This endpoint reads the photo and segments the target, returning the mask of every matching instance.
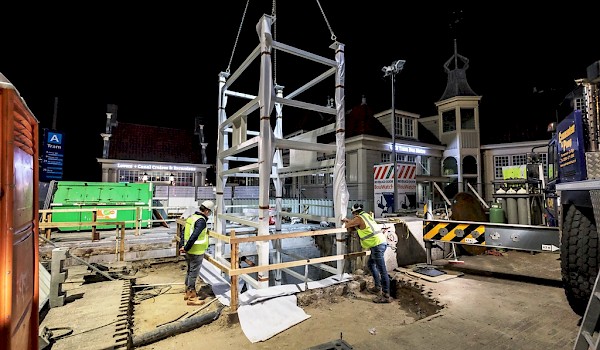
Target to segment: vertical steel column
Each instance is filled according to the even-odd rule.
[[[259,33],[261,52],[260,78],[259,89],[260,125],[260,133],[258,145],[259,181],[258,236],[269,235],[269,189],[272,164],[273,145],[272,143],[273,133],[270,122],[270,116],[274,106],[273,98],[274,94],[271,57],[272,45],[272,38],[271,33],[272,17],[264,14],[257,26]],[[269,253],[270,241],[264,242],[256,242],[257,248],[259,266],[269,265]],[[259,288],[267,288],[269,285],[269,275],[268,271],[262,271],[258,273],[258,282]]]
[[[218,118],[218,124],[217,128],[218,132],[217,138],[218,150],[220,150],[216,157],[216,204],[216,210],[213,211],[214,225],[215,231],[220,234],[226,234],[226,220],[221,219],[221,214],[223,213],[224,203],[223,193],[226,181],[226,177],[221,174],[228,169],[228,161],[221,157],[219,153],[220,153],[228,149],[227,131],[226,131],[220,127],[222,123],[224,123],[227,117],[225,111],[227,100],[225,85],[230,73],[224,72],[219,73]],[[220,239],[215,244],[215,256],[217,259],[222,257],[224,244]]]
[[[345,67],[344,44],[336,42],[329,47],[335,50],[335,57],[337,64],[337,68],[335,78],[336,127],[336,145],[337,147],[336,158],[333,175],[333,189],[334,207],[335,223],[337,227],[341,227],[341,219],[347,216],[349,196],[346,183],[345,132],[345,97],[344,93],[345,75]],[[345,233],[336,233],[336,254],[340,255],[346,253]],[[337,260],[337,271],[339,274],[343,273],[343,261]]]
[[[274,162],[273,173],[276,175],[273,180],[276,192],[276,233],[281,233],[282,218],[281,214],[282,208],[282,181],[277,170],[283,167],[283,162],[280,148],[275,150],[273,164]],[[279,103],[275,103],[276,117],[276,121],[274,133],[275,138],[283,139],[282,124],[282,111],[283,105]],[[272,240],[275,250],[274,264],[281,263],[281,248],[282,250],[281,240]],[[282,273],[280,269],[276,269],[275,272],[275,285],[281,285],[281,279]],[[277,85],[275,87],[277,97],[282,98],[283,96],[283,86]]]

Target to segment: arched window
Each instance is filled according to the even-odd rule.
[[[458,168],[456,159],[453,157],[448,157],[443,160],[442,168],[443,174],[444,175],[454,175],[458,174]]]
[[[477,161],[475,157],[470,155],[468,155],[463,158],[463,174],[477,174]]]

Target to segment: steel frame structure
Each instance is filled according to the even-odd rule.
[[[283,178],[301,176],[310,173],[333,173],[334,216],[326,220],[341,228],[341,218],[347,215],[348,195],[345,171],[345,121],[344,86],[345,72],[344,45],[336,41],[329,47],[335,51],[335,59],[330,59],[274,40],[272,33],[274,17],[264,14],[256,26],[260,42],[233,73],[223,72],[219,73],[218,132],[216,167],[216,193],[215,230],[218,234],[227,235],[226,229],[228,221],[255,228],[260,236],[281,233],[281,221],[282,215],[311,219],[310,215],[282,211]],[[296,138],[285,139],[282,134],[283,105],[336,116],[335,125],[321,128],[312,132],[318,134],[335,132],[335,144],[321,144]],[[283,87],[275,84],[272,61],[273,49],[327,66],[326,70],[297,89],[284,97]],[[258,177],[259,189],[258,218],[256,222],[225,213],[224,190],[227,180],[231,176]],[[335,76],[335,108],[299,101],[296,97],[331,76]],[[283,166],[282,150],[335,153],[335,160],[315,161],[303,166]],[[260,59],[260,76],[257,95],[234,91],[230,89],[254,61]],[[255,241],[259,266],[270,265],[270,246],[268,241]],[[269,286],[269,271],[259,271],[257,280],[245,274],[240,277],[256,288],[265,288]],[[272,179],[276,195],[276,221],[274,233],[270,233],[269,220],[270,198],[270,183]],[[229,97],[249,100],[241,108],[228,115],[226,108]],[[341,232],[336,234],[336,255],[344,254],[346,249],[344,236]],[[217,243],[215,247],[215,258],[223,264],[232,266],[223,256],[225,244]],[[281,263],[281,240],[273,240],[275,251],[274,263]],[[248,118],[253,118],[257,113],[259,120],[259,131],[248,130]],[[337,273],[343,272],[343,261],[337,261]],[[231,169],[230,161],[234,161],[245,164]],[[276,284],[280,281],[281,271],[276,269]],[[275,127],[270,126],[275,117]],[[246,156],[250,152],[256,157]]]

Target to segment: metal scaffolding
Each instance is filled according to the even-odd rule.
[[[341,228],[341,218],[347,216],[348,198],[345,171],[345,121],[344,84],[345,74],[344,45],[336,41],[329,47],[335,51],[335,59],[329,59],[276,41],[272,35],[273,16],[263,15],[256,26],[260,42],[232,74],[228,70],[219,74],[218,138],[216,164],[216,195],[215,230],[218,234],[227,235],[226,228],[229,223],[253,227],[259,236],[281,233],[281,216],[298,217],[316,220],[323,219],[299,212],[286,212],[282,211],[283,182],[285,178],[295,178],[309,173],[333,175],[334,216],[326,220]],[[291,93],[284,97],[283,86],[275,85],[273,72],[272,55],[274,50],[325,65],[327,69]],[[257,177],[259,186],[258,219],[250,220],[225,212],[224,190],[228,177]],[[283,106],[287,106],[336,116],[335,124],[313,130],[305,137],[297,136],[287,139],[282,136],[283,120]],[[334,86],[335,108],[305,102],[295,99],[298,95],[332,76],[336,79]],[[260,76],[257,94],[249,94],[231,90],[233,85],[251,65],[260,57]],[[269,241],[256,241],[258,266],[270,265],[270,254]],[[241,277],[256,288],[265,288],[269,286],[269,271],[259,272],[256,280],[246,275]],[[269,220],[271,179],[275,190],[276,220],[274,233],[270,232]],[[289,166],[284,166],[282,155],[283,150],[313,155],[301,157],[303,162],[290,162]],[[228,114],[226,107],[229,97],[249,100],[240,109]],[[316,142],[317,136],[335,132],[335,144],[320,144]],[[344,232],[336,234],[336,254],[345,254]],[[224,246],[218,243],[215,247],[215,256],[222,264],[230,264],[223,256]],[[259,131],[248,130],[249,118],[259,118]],[[317,152],[335,155],[335,159],[317,160]],[[343,272],[343,261],[337,261],[337,273]],[[272,263],[279,263],[281,258],[277,252]],[[230,168],[230,161],[245,165]],[[275,240],[273,244],[277,251],[279,242]],[[275,128],[271,127],[273,117]]]

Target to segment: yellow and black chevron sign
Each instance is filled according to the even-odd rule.
[[[423,239],[426,240],[440,241],[470,244],[485,245],[485,226],[480,224],[471,223],[451,222],[424,221],[423,230]]]

